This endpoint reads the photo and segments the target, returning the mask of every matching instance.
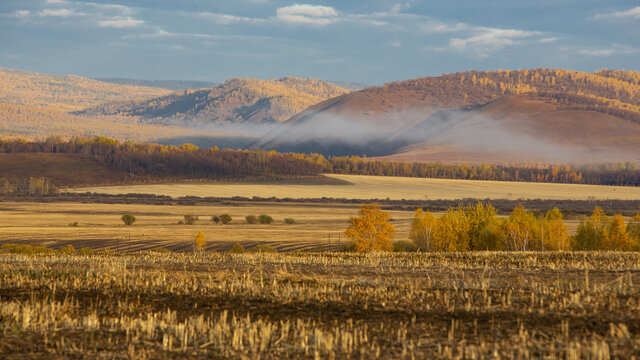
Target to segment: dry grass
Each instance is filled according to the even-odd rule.
[[[207,250],[229,251],[237,242],[249,250],[259,244],[269,244],[281,251],[311,249],[329,245],[328,235],[331,235],[331,248],[338,248],[338,236],[342,236],[342,246],[345,242],[344,235],[339,235],[348,225],[349,217],[357,214],[357,205],[284,204],[280,205],[231,205],[199,206],[98,204],[60,203],[22,203],[0,202],[0,243],[37,243],[56,249],[71,244],[77,249],[88,247],[95,249],[109,248],[122,251],[135,251],[156,248],[165,248],[174,251],[191,251],[191,242],[198,230],[203,231],[207,239]],[[406,239],[413,212],[405,211],[390,211],[398,231],[398,239]],[[272,216],[276,222],[270,225],[248,225],[244,216],[266,214]],[[229,225],[213,224],[211,216],[229,213],[233,220]],[[187,214],[198,215],[200,220],[193,226],[176,224]],[[120,218],[124,213],[136,216],[137,220],[133,226],[125,226]],[[295,219],[296,224],[286,224],[284,219],[289,217]],[[78,221],[78,227],[68,225]]]
[[[316,359],[369,358],[401,359],[444,358],[502,358],[595,359],[640,357],[640,255],[636,253],[546,253],[386,254],[361,255],[328,253],[263,254],[210,254],[199,256],[172,254],[147,254],[120,256],[0,255],[0,356],[7,359],[38,358],[207,358],[274,359],[293,358]]]
[[[93,192],[111,194],[146,193],[165,195],[174,197],[191,196],[205,197],[209,196],[226,197],[241,196],[245,197],[312,198],[383,199],[389,198],[395,200],[406,199],[422,200],[475,198],[476,199],[533,199],[606,200],[610,199],[635,200],[640,198],[640,187],[631,187],[538,183],[460,180],[348,175],[325,175],[331,178],[347,181],[353,185],[327,185],[323,186],[286,184],[285,185],[256,183],[252,184],[176,184],[117,186],[81,188],[67,190],[73,192]]]

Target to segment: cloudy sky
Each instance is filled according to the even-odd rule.
[[[640,71],[640,8],[638,0],[541,0],[525,1],[503,0],[301,0],[297,2],[277,0],[113,0],[88,2],[79,0],[0,0],[0,67],[59,74],[72,74],[94,77],[127,77],[141,79],[184,79],[218,81],[234,76],[268,78],[276,78],[288,75],[374,84],[472,69],[511,69],[541,67],[559,67],[590,72],[603,67]]]

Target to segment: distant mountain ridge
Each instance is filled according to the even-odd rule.
[[[125,78],[92,78],[95,80],[111,83],[125,85],[152,87],[165,89],[173,91],[179,91],[191,89],[212,88],[218,84],[214,82],[191,80],[145,80]]]
[[[210,89],[187,90],[148,100],[121,102],[103,104],[77,113],[88,116],[115,115],[133,117],[145,123],[173,123],[178,122],[196,124],[272,123],[284,121],[306,108],[324,100],[348,93],[347,90],[327,82],[315,79],[303,79],[292,77],[286,77],[279,79],[266,80],[242,78],[232,78]]]
[[[640,73],[631,71],[605,70],[589,73],[558,69],[533,69],[527,70],[473,71],[395,82],[339,96],[315,105],[296,115],[253,145],[257,148],[291,151],[318,152],[328,155],[367,155],[400,160],[457,162],[590,161],[640,161]]]

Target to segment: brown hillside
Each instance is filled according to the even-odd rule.
[[[314,79],[302,79],[290,77],[280,79],[264,80],[240,78],[234,78],[210,89],[188,90],[149,100],[106,104],[81,112],[81,114],[92,116],[99,115],[122,115],[137,118],[144,122],[151,123],[195,122],[220,124],[281,122],[310,106],[333,97],[347,93],[348,91],[330,83]]]
[[[594,74],[555,69],[484,72],[474,71],[391,83],[341,96],[316,105],[295,116],[257,143],[256,147],[286,151],[316,151],[331,155],[365,154],[371,156],[446,162],[470,162],[577,161],[581,162],[602,160],[637,161],[640,139],[640,73],[604,70]],[[336,135],[318,130],[324,126],[331,127]]]
[[[105,184],[120,182],[126,180],[126,174],[114,170],[111,166],[97,161],[87,156],[72,154],[28,153],[3,154],[3,152],[0,156],[0,179],[5,179],[11,182],[22,180],[31,177],[43,177],[55,184],[70,186],[74,185]]]

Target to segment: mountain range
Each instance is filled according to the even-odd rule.
[[[112,136],[126,139],[132,127],[139,134],[148,134],[143,140],[176,144],[187,142],[208,146],[223,146],[336,155],[362,155],[382,160],[400,160],[456,163],[593,162],[630,161],[639,162],[640,146],[640,72],[603,69],[592,73],[541,68],[528,70],[470,71],[395,82],[351,92],[330,82],[290,77],[268,80],[233,78],[211,87],[173,92],[164,88],[116,84],[68,75],[55,76],[0,69],[0,134],[43,136],[59,131],[56,135],[85,135],[109,129]],[[117,130],[123,124],[127,124],[129,131]],[[45,118],[51,119],[45,126],[41,126]]]

